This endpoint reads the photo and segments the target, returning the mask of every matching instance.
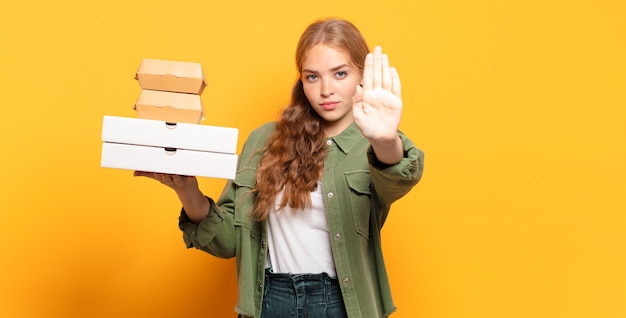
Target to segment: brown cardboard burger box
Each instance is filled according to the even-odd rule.
[[[208,177],[231,179],[235,177],[238,158],[236,152],[238,133],[236,128],[200,125],[204,112],[200,96],[206,84],[200,63],[147,59],[143,59],[135,77],[138,81],[142,90],[135,104],[135,108],[139,118],[129,118],[110,116],[104,116],[102,128],[102,144],[101,167]]]
[[[135,108],[139,118],[159,120],[176,123],[185,123],[198,124],[203,120],[204,112],[200,95],[164,91],[148,90],[143,89],[135,103]]]
[[[142,89],[166,91],[174,92],[195,94],[200,95],[206,86],[206,82],[202,68],[201,63],[152,59],[143,59],[136,73],[135,77],[138,81]]]
[[[135,108],[139,118],[153,119],[179,123],[199,123],[203,120],[204,110],[200,96],[206,86],[206,80],[200,63],[152,59],[143,59],[135,74],[135,78],[142,90],[135,104]]]

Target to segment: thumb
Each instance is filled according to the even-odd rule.
[[[353,97],[353,107],[352,109],[353,119],[358,122],[361,117],[362,117],[363,113],[363,88],[361,85],[357,85],[355,93]]]
[[[359,104],[362,102],[363,94],[363,86],[364,85],[360,84],[356,86],[355,95],[354,93],[352,100],[354,105]]]

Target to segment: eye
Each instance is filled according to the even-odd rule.
[[[339,71],[336,73],[336,77],[341,78],[343,78],[347,76],[349,74],[345,71]]]
[[[305,79],[310,82],[315,81],[318,77],[319,76],[312,74],[308,74],[310,75],[305,75]]]

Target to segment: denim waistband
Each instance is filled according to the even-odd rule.
[[[275,281],[290,281],[288,282],[297,281],[324,281],[337,282],[337,278],[332,278],[326,273],[313,274],[309,273],[300,274],[284,273],[273,273],[270,268],[265,268],[265,276]]]
[[[292,318],[317,317],[347,318],[346,311],[339,282],[336,278],[331,278],[327,273],[313,274],[308,273],[304,274],[278,273],[274,273],[269,269],[265,269],[265,282],[263,294],[262,313],[261,318],[274,317],[288,317]]]

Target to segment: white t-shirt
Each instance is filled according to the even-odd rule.
[[[277,195],[274,207],[268,215],[268,252],[267,267],[272,268],[273,272],[299,274],[306,273],[317,274],[325,272],[331,277],[336,277],[335,267],[331,251],[328,224],[322,197],[321,185],[318,181],[318,186],[311,194],[312,207],[297,210],[287,206],[276,212],[283,195],[282,191]]]

